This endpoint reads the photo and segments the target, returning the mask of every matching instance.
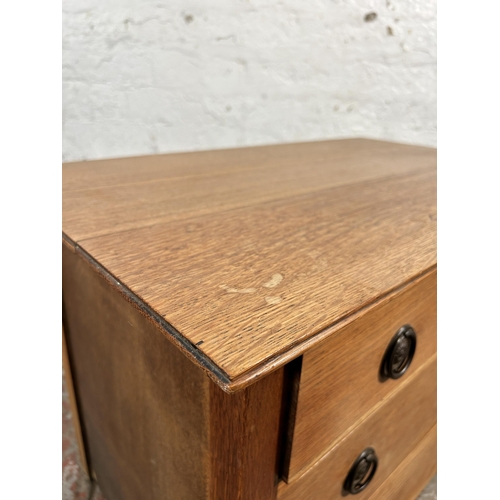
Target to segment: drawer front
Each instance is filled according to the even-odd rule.
[[[417,497],[435,474],[437,467],[437,426],[434,426],[431,431],[427,434],[417,446],[405,459],[374,494],[369,497],[369,500],[411,500]]]
[[[435,270],[413,282],[359,316],[332,337],[303,355],[301,378],[297,402],[291,447],[288,451],[289,463],[284,472],[285,479],[289,482],[306,470],[338,442],[363,416],[406,381],[436,352],[436,272]],[[382,380],[380,374],[381,365],[389,344],[403,325],[410,325],[416,333],[416,348],[409,369],[399,378]]]
[[[369,447],[373,449],[378,459],[378,465],[372,480],[355,498],[369,499],[382,487],[387,479],[404,465],[406,458],[411,456],[435,425],[436,421],[436,355],[416,371],[412,378],[406,381],[339,442],[318,462],[312,468],[289,484],[281,483],[278,490],[278,500],[345,500],[344,483],[351,467],[361,452]]]

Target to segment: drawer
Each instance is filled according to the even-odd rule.
[[[283,472],[284,478],[289,482],[306,470],[341,439],[372,407],[388,396],[415,373],[436,351],[436,269],[397,291],[350,322],[335,335],[304,354],[302,364],[299,389],[295,411],[295,423],[290,423],[289,440],[291,448],[286,451],[288,459]],[[402,325],[410,325],[416,333],[416,347],[413,359],[406,373],[399,378],[382,380],[380,374],[381,364],[389,344]]]
[[[388,478],[396,483],[394,473],[402,472],[405,459],[419,450],[419,444],[436,424],[436,356],[434,355],[427,363],[420,367],[412,377],[402,383],[400,387],[370,413],[350,432],[346,435],[319,461],[309,470],[289,484],[280,483],[277,497],[281,500],[340,500],[344,498],[344,482],[352,466],[362,451],[371,447],[378,459],[378,465],[372,480],[357,497],[368,499],[382,487]],[[432,469],[434,472],[435,462],[434,457]],[[379,495],[373,498],[383,498]]]

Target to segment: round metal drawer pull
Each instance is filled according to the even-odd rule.
[[[416,347],[416,336],[415,332],[411,326],[405,325],[399,329],[395,336],[391,340],[384,355],[380,374],[382,379],[386,380],[387,378],[398,379],[406,372],[410,365],[414,356]]]
[[[357,494],[366,488],[374,476],[378,465],[378,459],[373,448],[366,448],[357,458],[349,471],[344,483],[344,494]]]

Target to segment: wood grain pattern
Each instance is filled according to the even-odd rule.
[[[368,447],[374,448],[379,460],[378,469],[369,486],[357,496],[361,499],[367,498],[376,491],[432,428],[436,421],[436,357],[434,356],[423,366],[393,394],[374,408],[373,412],[345,437],[325,456],[303,475],[289,484],[280,483],[278,490],[278,499],[283,500],[342,500],[343,483],[352,464],[362,450]]]
[[[369,498],[369,500],[413,500],[419,495],[424,487],[435,474],[437,467],[437,425],[433,428],[412,451],[381,486]]]
[[[90,470],[110,500],[162,499],[269,500],[276,498],[337,499],[348,467],[363,448],[373,445],[382,459],[370,494],[377,490],[435,422],[435,357],[424,363],[435,351],[435,297],[436,241],[435,150],[366,140],[345,140],[72,164],[63,168],[63,293],[64,325]],[[380,385],[371,377],[387,342],[400,323],[412,322],[420,339],[412,371],[399,382]],[[289,457],[294,480],[288,485],[278,485],[278,477]],[[291,456],[281,445],[293,440]],[[324,398],[325,404],[315,412],[317,398]],[[300,355],[304,356],[286,367],[282,365]]]
[[[149,500],[247,500],[276,498],[279,456],[279,437],[281,431],[284,369],[278,370],[237,394],[226,394],[173,345],[136,305],[121,294],[80,255],[65,244],[63,248],[63,284],[64,322],[77,390],[82,429],[88,446],[89,467],[108,500],[135,500],[145,498]]]
[[[211,426],[210,430],[211,462],[210,478],[211,482],[210,498],[214,500],[274,500],[277,496],[280,424],[283,383],[283,368],[236,394],[228,394],[211,382]]]
[[[295,428],[288,479],[292,479],[332,448],[353,425],[376,404],[396,389],[436,352],[436,270],[410,284],[405,289],[349,324],[332,337],[304,354]],[[405,324],[412,325],[417,334],[417,349],[410,368],[403,378],[381,382],[379,378],[379,368],[386,348],[393,335]]]
[[[209,487],[208,477],[209,419],[209,379],[170,342],[135,308],[120,295],[79,256],[63,245],[63,294],[65,317],[64,325],[78,394],[82,428],[88,445],[89,466],[108,500],[167,499],[177,500],[205,498]]]
[[[303,352],[313,338],[332,334],[349,317],[436,266],[435,150],[366,140],[348,140],[164,156],[160,158],[127,159],[65,166],[63,231],[126,288],[148,309],[164,319],[166,336],[175,330],[199,356],[194,358],[208,360],[221,387],[228,391],[237,390],[267,374]]]
[[[405,150],[406,155],[432,155],[432,151],[425,147],[399,144],[384,141],[364,139],[344,139],[340,140],[313,141],[289,144],[282,144],[253,147],[243,147],[196,152],[177,153],[64,163],[63,168],[63,191],[74,191],[155,181],[172,178],[215,175],[245,170],[273,168],[284,164],[294,166],[314,159],[314,163],[327,163],[361,154],[369,156],[392,152],[398,154]]]
[[[198,218],[91,239],[79,244],[116,277],[194,344],[211,359],[232,379],[347,316],[435,265],[435,209],[434,172],[358,184],[354,190],[350,186],[324,191],[316,194]]]
[[[344,149],[335,141],[315,145],[279,147],[273,155],[268,149],[266,155],[257,148],[252,162],[252,150],[243,150],[241,159],[237,150],[231,150],[225,154],[213,152],[192,154],[187,157],[178,154],[171,161],[168,155],[135,161],[135,170],[130,166],[131,159],[124,159],[122,180],[116,165],[110,178],[99,173],[97,165],[92,164],[91,171],[96,174],[92,177],[86,164],[63,169],[63,230],[77,242],[97,236],[171,221],[274,200],[333,187],[395,175],[401,175],[433,167],[435,161],[431,150],[409,146],[405,147],[371,141],[352,155],[353,144],[348,142]],[[80,171],[86,175],[79,189],[67,191],[71,186],[76,187],[77,181],[70,174]],[[98,162],[106,173],[108,162]],[[151,167],[144,170],[139,166],[143,161]],[[203,164],[203,155],[209,155]],[[188,163],[188,158],[192,158],[193,164]],[[160,169],[161,164],[169,168]],[[412,151],[411,157],[406,147]],[[218,156],[222,165],[217,163]]]

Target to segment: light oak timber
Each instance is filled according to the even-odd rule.
[[[424,485],[428,483],[435,474],[437,469],[437,425],[433,428],[404,460],[374,494],[369,497],[369,500],[413,500],[419,496]]]
[[[183,350],[186,344],[196,360],[203,360],[221,387],[230,392],[241,389],[304,352],[305,348],[329,335],[355,315],[436,266],[435,235],[435,153],[434,149],[360,139],[353,139],[115,160],[66,165],[63,169],[63,228],[67,242],[95,261],[96,265],[160,320],[165,335],[174,334]]]
[[[136,168],[132,171],[126,168],[132,159],[115,160],[114,164],[124,162],[123,180],[114,176],[116,184],[99,185],[99,173],[90,178],[95,182],[82,182],[78,190],[63,191],[63,228],[77,242],[91,237],[218,212],[232,208],[248,206],[338,186],[396,175],[403,175],[435,167],[435,160],[432,150],[407,146],[388,145],[384,148],[373,141],[367,141],[378,145],[367,150],[360,148],[356,154],[348,153],[353,148],[351,143],[344,153],[341,147],[333,141],[335,147],[330,156],[320,148],[308,145],[309,155],[301,154],[291,156],[296,146],[291,144],[286,150],[289,154],[283,158],[270,156],[267,161],[259,162],[259,152],[249,168],[219,168],[212,158],[212,170],[205,164],[203,173],[187,175],[195,166],[187,167],[185,173],[175,172],[176,176],[170,177],[166,172],[149,180],[135,181],[127,178],[126,172],[135,173],[134,177],[143,178],[140,160],[136,160]],[[96,171],[95,162],[89,162],[89,166],[83,164],[79,170],[76,166],[63,168],[63,185],[77,185],[69,173],[81,171],[90,175],[86,170]],[[224,163],[237,160],[238,153],[234,151],[218,153]],[[147,164],[161,162],[162,157],[142,160]],[[167,165],[173,162],[165,155],[164,160]],[[198,157],[207,153],[197,153]]]
[[[210,498],[214,500],[234,499],[239,500],[276,500],[278,484],[278,471],[280,456],[280,437],[282,416],[283,381],[284,373],[282,369],[274,372],[255,384],[234,394],[228,394],[212,382],[210,384],[210,458]]]
[[[435,213],[434,172],[357,184],[356,189],[342,187],[296,198],[223,213],[95,238],[81,242],[80,246],[85,250],[193,344],[204,343],[198,348],[233,380],[256,366],[335,323],[435,265]]]
[[[412,451],[436,423],[436,356],[434,356],[410,379],[388,398],[374,407],[372,412],[365,418],[347,435],[305,473],[288,484],[283,482],[278,485],[278,500],[342,500],[344,480],[357,456],[367,447],[373,447],[379,461],[377,470],[374,477],[366,489],[358,494],[357,498],[369,498],[385,481]],[[426,484],[420,483],[421,489]]]
[[[343,434],[376,404],[405,382],[423,364],[436,353],[436,270],[413,282],[399,293],[350,323],[336,334],[305,353],[303,359],[289,474],[288,479],[300,474],[303,469],[307,468],[342,438]],[[379,377],[381,362],[388,344],[399,328],[406,324],[412,325],[417,335],[417,348],[410,367],[403,377],[396,380],[389,379],[382,382]]]
[[[108,500],[156,500],[233,499],[238,500],[275,499],[277,491],[280,429],[282,413],[283,370],[277,370],[250,387],[235,394],[228,394],[215,384],[167,338],[139,307],[121,294],[80,255],[63,244],[63,292],[64,326],[78,398],[78,406],[90,470]]]
[[[318,169],[331,168],[332,162],[349,161],[356,156],[363,158],[362,164],[376,159],[377,155],[390,153],[414,157],[424,155],[432,162],[436,152],[426,147],[375,140],[357,138],[351,139],[330,140],[261,146],[243,147],[205,151],[162,154],[64,163],[62,192],[75,191],[156,181],[167,179],[186,178],[232,174],[239,171],[263,169],[267,170],[288,165],[293,167],[307,162],[316,164]],[[401,164],[397,169],[400,173],[408,167]]]
[[[81,434],[91,476],[96,478],[108,500],[202,500],[340,499],[342,483],[354,459],[366,446],[373,446],[380,460],[377,475],[361,496],[383,498],[391,488],[403,499],[425,486],[432,464],[416,470],[433,447],[429,432],[435,424],[436,161],[435,149],[363,139],[351,139],[82,162],[63,165],[63,324]],[[410,323],[417,331],[417,351],[409,371],[399,380],[378,381],[378,372],[387,343],[402,324]]]

